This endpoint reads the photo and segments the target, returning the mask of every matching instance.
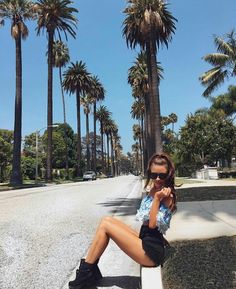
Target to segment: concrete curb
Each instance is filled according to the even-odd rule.
[[[163,287],[162,281],[161,270],[160,266],[152,268],[144,267],[141,266],[141,283],[142,289],[151,289],[155,287],[155,289],[162,289]]]

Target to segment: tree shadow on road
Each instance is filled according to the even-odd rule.
[[[113,200],[112,200],[102,203],[97,203],[100,205],[106,207],[111,207],[109,211],[110,213],[115,214],[122,216],[124,216],[135,215],[140,204],[141,200],[140,198],[127,198],[129,199],[123,198],[117,198]]]
[[[177,214],[182,214],[181,219],[186,220],[190,219],[193,217],[198,217],[204,220],[212,222],[218,222],[219,218],[225,220],[225,216],[229,216],[231,220],[236,218],[236,212],[234,208],[231,204],[236,201],[236,186],[217,186],[211,187],[203,187],[185,188],[177,189]],[[229,224],[235,231],[235,227],[233,224]],[[229,200],[226,204],[221,202],[225,200]]]
[[[213,201],[228,200],[232,200],[232,201],[236,199],[236,186],[217,186],[211,187],[207,187],[179,188],[177,190],[177,214],[182,214],[182,218],[186,220],[196,216],[208,221],[215,222],[219,220],[213,215],[219,213],[236,218],[236,211],[226,206],[222,205],[218,205]],[[111,209],[108,211],[112,214],[115,214],[119,216],[133,216],[135,215],[140,204],[141,200],[140,198],[115,198],[105,202],[97,204]],[[205,207],[205,201],[212,201],[211,205],[211,212],[208,212]],[[198,203],[194,203],[197,201]]]
[[[178,188],[177,191],[178,201],[181,202],[193,201],[222,200],[229,200],[236,199],[236,186],[207,186],[203,187],[198,187],[182,188]]]
[[[141,289],[141,284],[140,277],[134,276],[116,276],[112,277],[103,277],[101,281],[97,284],[97,286],[90,287],[89,289],[97,289],[105,287],[110,287],[108,288],[115,286],[118,288],[127,289]]]

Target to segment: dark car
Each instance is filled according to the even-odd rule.
[[[96,180],[96,173],[93,171],[86,171],[83,175],[83,181],[88,180]]]
[[[113,178],[115,176],[111,173],[108,173],[107,176],[107,178]]]

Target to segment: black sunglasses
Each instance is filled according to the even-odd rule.
[[[166,173],[150,173],[150,178],[153,179],[157,179],[155,178],[160,177],[158,178],[162,180],[167,179],[165,178],[169,175]]]

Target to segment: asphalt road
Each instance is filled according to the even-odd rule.
[[[0,192],[0,289],[57,289],[64,288],[78,265],[79,259],[85,255],[100,219],[105,215],[114,215],[129,219],[134,217],[139,201],[140,195],[134,194],[132,198],[126,199],[133,187],[140,183],[139,178],[132,176],[121,177],[87,182],[28,189]],[[118,288],[126,288],[121,284]]]

